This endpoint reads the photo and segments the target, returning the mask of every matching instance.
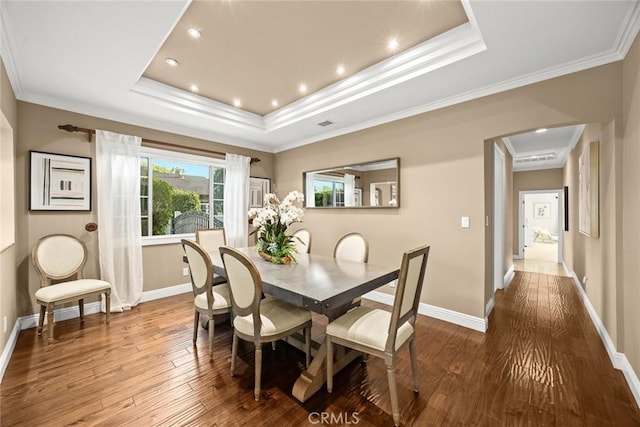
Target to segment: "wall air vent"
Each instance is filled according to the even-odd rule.
[[[325,127],[333,124],[336,123],[329,120],[327,120],[317,123],[320,126]]]
[[[523,157],[515,158],[514,161],[515,164],[529,164],[554,160],[558,159],[556,153],[545,153],[547,154],[542,154]]]

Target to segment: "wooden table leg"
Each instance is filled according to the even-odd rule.
[[[308,369],[303,372],[294,385],[292,392],[293,396],[303,403],[310,397],[323,387],[326,382],[326,356],[327,352],[325,339],[323,340],[315,356]],[[346,350],[341,346],[335,346],[343,349],[335,352],[342,355],[336,358],[334,365],[334,374],[338,372],[363,353],[352,350]]]

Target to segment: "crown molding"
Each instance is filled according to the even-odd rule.
[[[1,56],[16,99],[20,99],[23,95],[23,87],[17,69],[17,65],[13,37],[14,31],[12,30],[10,22],[5,11],[5,2],[0,0],[0,56]]]
[[[569,152],[574,149],[577,144],[579,141],[583,133],[586,126],[586,124],[579,124],[581,125],[577,125],[571,138],[570,147],[570,148]]]
[[[620,59],[624,59],[628,52],[640,29],[640,2],[635,2],[626,15],[619,33],[614,44],[614,49],[620,57]]]
[[[512,158],[515,158],[515,150],[511,141],[510,138],[505,136],[506,137],[502,137],[503,143],[504,141],[505,146],[510,154]]]
[[[281,144],[275,148],[274,153],[298,147],[342,135],[395,121],[459,104],[543,81],[618,61],[622,58],[619,53],[612,49],[600,54],[591,56],[546,69],[493,84],[435,101],[430,102],[397,112],[385,115],[369,121],[318,135],[306,139]]]
[[[266,132],[274,131],[310,117],[315,116],[383,90],[486,50],[486,47],[480,33],[468,22],[434,38],[385,60],[311,95],[292,103],[264,116]]]
[[[208,129],[202,129],[184,125],[180,123],[157,119],[129,112],[101,107],[78,101],[32,93],[24,93],[23,101],[94,117],[110,120],[122,123],[180,135],[228,145],[261,151],[268,153],[273,153],[273,148],[239,138],[234,138],[227,135],[216,133]]]
[[[143,97],[150,99],[156,104],[162,105],[173,110],[187,113],[205,118],[209,120],[215,120],[220,122],[247,130],[256,131],[264,131],[264,125],[263,118],[259,115],[242,110],[217,101],[212,100],[147,78],[142,77],[132,87],[131,92]]]

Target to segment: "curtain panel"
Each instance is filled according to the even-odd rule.
[[[140,159],[141,137],[122,135],[106,131],[96,130],[96,146],[99,255],[101,278],[112,284],[111,305],[111,312],[121,312],[135,306],[140,300],[143,288],[140,192]]]
[[[224,196],[224,223],[225,235],[228,245],[234,247],[244,247],[248,246],[248,221],[249,199],[250,175],[250,157],[227,153],[225,157],[226,162]]]

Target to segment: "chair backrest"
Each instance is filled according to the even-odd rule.
[[[305,229],[300,229],[296,231],[291,235],[295,238],[293,240],[296,250],[296,252],[301,253],[309,253],[311,245],[311,234],[309,230]]]
[[[199,244],[190,240],[182,239],[181,243],[189,264],[189,268],[193,292],[196,296],[205,292],[207,293],[208,306],[212,308],[213,302],[212,286],[214,274],[214,268],[210,257],[206,250]]]
[[[208,229],[197,229],[195,232],[196,242],[198,243],[210,254],[219,252],[219,248],[226,245],[226,239],[225,235],[224,228],[212,228]]]
[[[253,315],[254,337],[259,341],[262,322],[261,324],[260,311],[260,304],[262,297],[262,279],[255,265],[247,256],[235,249],[228,246],[224,246],[220,248],[220,252],[229,284],[233,309],[233,315],[245,316],[251,314]]]
[[[32,252],[32,257],[33,263],[41,278],[41,286],[47,286],[51,280],[61,280],[75,276],[76,279],[82,279],[82,271],[87,259],[87,249],[84,243],[75,237],[70,235],[62,234],[55,234],[41,237],[36,243]]]
[[[395,348],[395,344],[398,328],[402,326],[406,321],[410,321],[414,325],[423,284],[430,246],[423,246],[404,253],[398,279],[389,329],[388,338],[385,351],[392,352]]]
[[[349,233],[342,237],[337,243],[334,249],[334,253],[333,254],[334,258],[352,261],[367,263],[368,261],[368,256],[369,248],[367,240],[359,233]]]

